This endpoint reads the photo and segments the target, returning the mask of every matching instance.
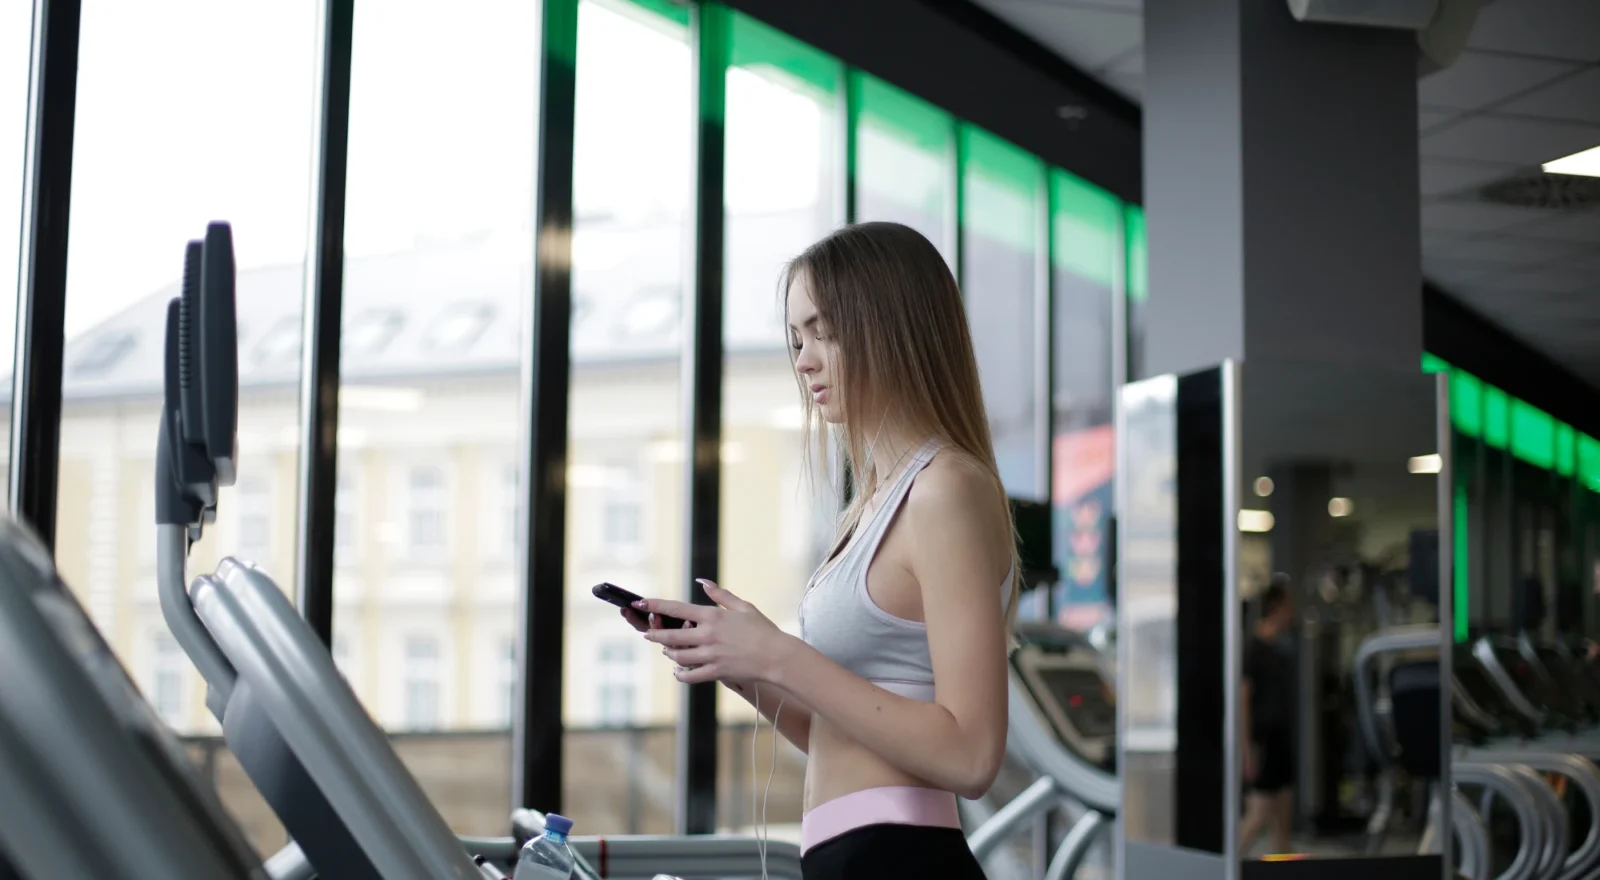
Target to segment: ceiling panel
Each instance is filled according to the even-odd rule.
[[[1600,126],[1512,119],[1483,115],[1468,119],[1422,138],[1422,152],[1430,156],[1497,161],[1533,166],[1600,144]]]
[[[1593,67],[1543,87],[1530,94],[1507,103],[1498,108],[1498,112],[1586,122],[1600,124],[1600,67]]]
[[[1547,213],[1534,209],[1461,201],[1424,202],[1421,213],[1423,228],[1473,233],[1503,230],[1545,220]]]
[[[1461,117],[1464,111],[1459,109],[1423,107],[1419,111],[1419,130],[1424,131],[1435,128],[1450,121]]]
[[[1142,38],[1142,16],[1137,9],[1120,9],[1109,6],[1086,6],[1032,2],[1028,0],[994,0],[986,5],[993,12],[1022,30],[1037,35],[1049,48],[1085,67],[1097,70],[1140,45]]]
[[[1454,160],[1423,156],[1420,167],[1421,179],[1421,191],[1424,196],[1438,196],[1474,188],[1509,175],[1519,170],[1523,166],[1507,163],[1500,163]]]
[[[1543,239],[1551,239],[1595,246],[1600,242],[1600,211],[1594,210],[1559,213],[1554,219],[1519,228],[1517,235]]]
[[[1421,103],[1436,107],[1475,108],[1514,96],[1577,70],[1577,65],[1568,62],[1506,56],[1469,50],[1452,66],[1420,79],[1418,92]]]
[[[1600,64],[1600,4],[1590,0],[1500,0],[1481,9],[1470,44],[1472,47]]]
[[[1478,187],[1513,174],[1535,172],[1541,163],[1600,144],[1600,0],[1485,0],[1468,52],[1453,66],[1418,80],[1420,150],[1421,232],[1425,276],[1473,308],[1600,387],[1600,233],[1600,211],[1558,211],[1491,204],[1477,200]],[[1143,89],[1141,0],[975,0],[1069,61],[1137,102]]]
[[[1574,242],[1526,238],[1501,234],[1493,234],[1486,236],[1472,236],[1448,238],[1436,241],[1424,240],[1425,257],[1443,260],[1472,259],[1520,264],[1548,261],[1573,262],[1573,256],[1582,252],[1582,246]]]
[[[1511,271],[1494,279],[1498,286],[1503,286],[1510,290],[1526,293],[1545,293],[1566,294],[1590,288],[1595,280],[1593,273],[1581,267],[1555,266],[1528,267]]]

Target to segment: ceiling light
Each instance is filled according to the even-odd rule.
[[[1328,507],[1328,512],[1331,517],[1346,517],[1353,513],[1353,503],[1349,498],[1339,497],[1334,497],[1329,500]]]
[[[1544,163],[1542,167],[1545,173],[1596,177],[1600,177],[1600,145],[1565,157]]]
[[[1432,454],[1413,457],[1408,460],[1408,472],[1414,474],[1439,474],[1442,470],[1442,455]]]
[[[1274,490],[1274,483],[1270,477],[1263,476],[1256,479],[1254,483],[1254,491],[1260,497],[1267,497],[1271,495]]]
[[[1271,531],[1275,523],[1275,519],[1271,511],[1248,509],[1241,509],[1238,513],[1238,527],[1240,531],[1251,533],[1265,533]]]

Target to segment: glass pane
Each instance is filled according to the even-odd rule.
[[[1052,497],[1054,534],[1052,543],[1061,578],[1054,607],[1062,624],[1082,630],[1105,618],[1109,608],[1110,518],[1115,460],[1115,442],[1112,423],[1112,306],[1122,252],[1123,204],[1110,194],[1061,170],[1051,171],[1051,244],[1054,306],[1053,478]]]
[[[156,602],[153,469],[166,306],[179,290],[186,241],[202,237],[210,220],[231,222],[236,253],[240,347],[239,485],[221,492],[217,520],[191,554],[191,571],[210,570],[222,554],[246,554],[293,592],[298,359],[254,354],[275,325],[299,323],[310,198],[310,152],[315,89],[317,5],[309,0],[261,5],[165,0],[136,4],[91,0],[82,9],[66,313],[57,541],[57,564],[143,691],[173,728],[216,760],[205,764],[225,803],[265,852],[283,845],[283,831],[215,735],[219,727],[204,706],[204,686],[186,656],[173,644]],[[15,30],[0,25],[7,42]]]
[[[1244,859],[1295,854],[1315,858],[1416,857],[1423,823],[1395,823],[1375,851],[1365,852],[1366,840],[1345,830],[1362,826],[1371,812],[1368,769],[1349,755],[1372,755],[1381,768],[1391,754],[1410,781],[1398,787],[1397,803],[1406,803],[1412,792],[1423,810],[1430,785],[1450,785],[1440,764],[1440,650],[1449,643],[1439,617],[1442,587],[1439,468],[1409,468],[1410,460],[1438,449],[1437,377],[1418,373],[1246,362],[1241,371],[1238,415],[1239,589],[1244,606],[1238,655],[1242,741],[1239,745],[1247,797],[1239,832]],[[1273,804],[1275,794],[1288,791],[1309,821],[1283,825],[1290,804]],[[1374,694],[1382,692],[1390,720],[1366,724],[1375,717]],[[1356,677],[1379,692],[1353,690]],[[1365,646],[1370,663],[1357,667],[1358,653]],[[1375,749],[1366,742],[1369,730],[1382,739]],[[1431,866],[1418,863],[1415,877]]]
[[[724,340],[725,353],[720,559],[721,583],[758,606],[781,627],[795,633],[800,595],[831,534],[835,504],[822,468],[808,480],[799,393],[791,367],[777,281],[783,265],[835,226],[842,211],[836,200],[840,133],[835,111],[843,74],[838,61],[749,17],[734,12],[726,110],[726,211],[727,257]],[[719,751],[719,824],[727,831],[750,833],[756,822],[751,805],[751,784],[764,786],[772,757],[769,729],[759,741],[759,774],[751,771],[753,707],[726,688],[718,700],[723,729]],[[776,836],[798,831],[803,756],[784,742],[776,754],[777,767],[767,819]]]
[[[589,586],[605,580],[642,595],[681,597],[685,592],[682,574],[684,447],[680,374],[683,299],[689,264],[694,79],[688,30],[683,21],[622,0],[583,0],[579,3],[574,188],[572,375],[567,513],[567,603],[565,639],[566,808],[582,833],[667,832],[673,827],[674,732],[681,692],[664,657],[646,650],[613,608],[590,597]]]
[[[14,2],[0,5],[0,375],[5,377],[0,392],[0,413],[7,427],[0,434],[0,491],[9,492],[11,366],[14,362],[15,320],[23,189],[31,50],[32,4]]]
[[[335,657],[367,709],[395,738],[397,748],[454,831],[481,834],[502,833],[509,795],[507,646],[515,637],[517,575],[514,564],[515,476],[524,308],[531,294],[539,4],[497,0],[470,0],[441,16],[435,3],[408,0],[359,5],[354,23],[336,513]]]
[[[935,244],[953,266],[953,250],[955,126],[950,116],[932,105],[865,73],[850,71],[850,86],[854,94],[852,123],[855,127],[854,183],[856,187],[856,221],[895,221],[916,229]]]
[[[1039,417],[1035,391],[1038,386],[1036,329],[1040,302],[1038,251],[1040,203],[1044,197],[1044,167],[1037,158],[976,127],[963,125],[960,131],[962,147],[963,214],[960,225],[963,245],[962,286],[996,455],[1004,485],[1011,496],[1033,500],[1043,499],[1037,426]]]

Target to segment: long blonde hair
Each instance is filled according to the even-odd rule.
[[[780,279],[781,304],[786,315],[789,291],[796,279],[803,279],[822,322],[832,336],[842,370],[835,371],[834,390],[843,412],[842,424],[830,432],[821,421],[805,379],[795,372],[804,411],[805,434],[814,444],[812,459],[828,468],[830,435],[848,468],[856,488],[839,518],[837,540],[854,531],[868,502],[879,488],[872,448],[881,423],[869,423],[868,409],[917,435],[939,441],[944,451],[967,460],[992,479],[996,515],[1005,517],[1008,535],[1012,535],[1012,592],[1008,607],[1008,630],[1016,615],[1021,576],[1010,504],[998,471],[967,317],[959,288],[939,251],[922,234],[900,223],[870,222],[843,227],[815,243],[788,264]]]

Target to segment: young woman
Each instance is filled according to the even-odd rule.
[[[956,798],[985,794],[999,770],[1006,743],[1008,614],[1016,606],[1015,544],[1008,502],[998,474],[961,294],[941,255],[921,234],[896,223],[867,223],[839,230],[809,248],[788,266],[782,285],[794,363],[811,433],[823,448],[830,434],[850,466],[857,492],[840,519],[836,546],[807,586],[799,607],[800,637],[785,634],[754,606],[710,581],[700,581],[716,607],[658,599],[644,600],[623,614],[679,666],[675,677],[685,683],[720,681],[754,704],[807,758],[802,843],[804,876],[837,880],[891,876],[984,877],[960,830]],[[657,614],[690,621],[686,629],[660,629]]]

